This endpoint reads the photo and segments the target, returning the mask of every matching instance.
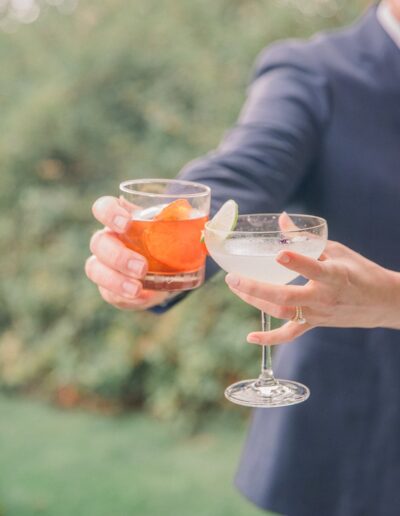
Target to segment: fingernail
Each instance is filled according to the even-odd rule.
[[[261,341],[259,337],[255,336],[248,336],[247,341],[250,343],[259,344]]]
[[[119,215],[115,217],[113,221],[114,225],[121,230],[124,230],[126,227],[129,221],[130,220],[125,217]]]
[[[240,282],[240,278],[237,276],[233,274],[228,274],[225,279],[228,285],[232,287],[236,288],[239,286]]]
[[[287,254],[283,253],[277,256],[277,260],[279,263],[286,264],[290,262],[290,258]]]
[[[139,260],[135,260],[133,259],[128,261],[128,269],[134,273],[135,274],[141,277],[144,273],[145,269],[145,263]]]
[[[122,287],[125,292],[133,296],[137,295],[139,289],[138,285],[135,284],[128,281],[124,281],[126,282],[123,282]]]

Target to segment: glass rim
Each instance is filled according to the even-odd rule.
[[[149,179],[141,179],[127,180],[120,183],[119,187],[120,191],[130,194],[140,195],[145,197],[162,198],[172,198],[176,199],[185,198],[196,198],[209,196],[211,192],[210,187],[201,183],[189,181],[173,179],[165,179],[151,178]],[[162,193],[144,192],[128,188],[132,185],[144,183],[151,183],[174,184],[180,184],[184,186],[190,186],[203,190],[195,193],[179,194],[170,194]]]
[[[238,230],[234,229],[230,230],[223,230],[210,228],[209,226],[213,219],[208,220],[205,224],[205,230],[211,232],[223,234],[230,234],[232,233],[237,234],[250,235],[259,234],[272,235],[276,235],[284,233],[287,234],[312,231],[325,226],[327,229],[327,220],[319,216],[306,214],[301,214],[287,213],[288,217],[301,217],[305,219],[309,219],[313,218],[321,221],[316,225],[305,228],[301,228],[290,230],[272,230],[260,231]],[[265,216],[274,217],[274,216],[278,218],[283,212],[279,213],[262,213],[244,214],[238,216],[237,222],[241,219],[248,217],[260,217]]]

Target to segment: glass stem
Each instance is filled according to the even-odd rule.
[[[263,383],[264,385],[268,384],[269,385],[278,383],[275,378],[272,368],[272,359],[271,346],[262,346],[262,355],[261,374],[259,378],[259,382]],[[265,312],[261,312],[262,331],[266,332],[271,330],[271,319],[269,315]]]

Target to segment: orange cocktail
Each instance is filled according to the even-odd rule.
[[[144,180],[141,182],[133,181],[129,183],[131,189],[128,196],[125,189],[122,202],[131,209],[132,219],[126,231],[121,237],[127,246],[147,259],[148,265],[148,272],[144,281],[145,288],[159,290],[176,291],[187,290],[195,288],[203,282],[206,253],[205,247],[201,240],[202,232],[208,217],[209,203],[209,191],[207,187],[193,183],[177,181]],[[148,189],[142,190],[146,184]],[[154,188],[157,184],[159,189]]]

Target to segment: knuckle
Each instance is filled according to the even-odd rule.
[[[113,295],[107,290],[101,287],[99,287],[99,292],[104,301],[105,301],[108,303],[113,304],[114,298],[113,300]]]
[[[110,246],[110,248],[108,252],[108,260],[111,265],[117,269],[121,269],[125,264],[126,260],[125,259],[124,252],[120,249],[114,246]]]
[[[347,248],[341,243],[336,241],[334,242],[335,248],[338,251],[343,251]]]
[[[90,248],[91,252],[101,260],[104,263],[108,265],[113,269],[122,271],[126,269],[126,265],[128,260],[127,253],[124,248],[120,246],[103,230],[102,230],[95,233],[91,239]]]
[[[313,272],[313,279],[318,281],[319,280],[323,277],[323,266],[319,263],[321,262],[316,262],[315,266],[312,272]]]
[[[341,244],[339,242],[335,241],[329,241],[327,245],[327,246],[329,249],[330,250],[337,250],[341,249]]]
[[[335,283],[338,283],[342,285],[349,285],[350,283],[350,272],[347,267],[343,264],[339,263],[332,263],[331,266],[331,274],[335,281]]]
[[[264,286],[260,285],[254,287],[253,292],[254,297],[257,297],[264,300],[269,301],[270,301],[270,294],[266,288]]]
[[[100,283],[110,290],[115,290],[119,289],[120,283],[118,280],[117,282],[113,272],[113,271],[105,267],[104,267],[97,277],[98,283]]]
[[[337,258],[342,257],[347,254],[347,248],[342,244],[336,241],[330,241],[328,245],[326,251],[327,249],[328,253],[331,258]]]
[[[248,295],[254,295],[255,289],[256,289],[255,285],[252,280],[246,279],[247,278],[241,280],[238,288],[244,293]]]
[[[260,298],[261,296],[261,294],[254,285],[249,285],[249,286],[245,291],[247,296],[250,297],[256,297]]]
[[[276,313],[275,317],[279,318],[280,319],[287,319],[291,318],[289,314],[289,312],[288,308],[281,306],[276,308]]]
[[[115,290],[116,286],[118,287],[115,276],[113,271],[99,262],[95,256],[93,256],[91,261],[89,258],[88,265],[88,278],[96,284],[105,288],[109,290]]]
[[[99,287],[99,291],[102,298],[105,302],[117,308],[121,308],[121,302],[120,298],[108,290],[101,287]]]
[[[121,300],[119,296],[110,291],[106,289],[101,289],[100,287],[100,294],[104,301],[113,306],[119,308],[121,304]]]

